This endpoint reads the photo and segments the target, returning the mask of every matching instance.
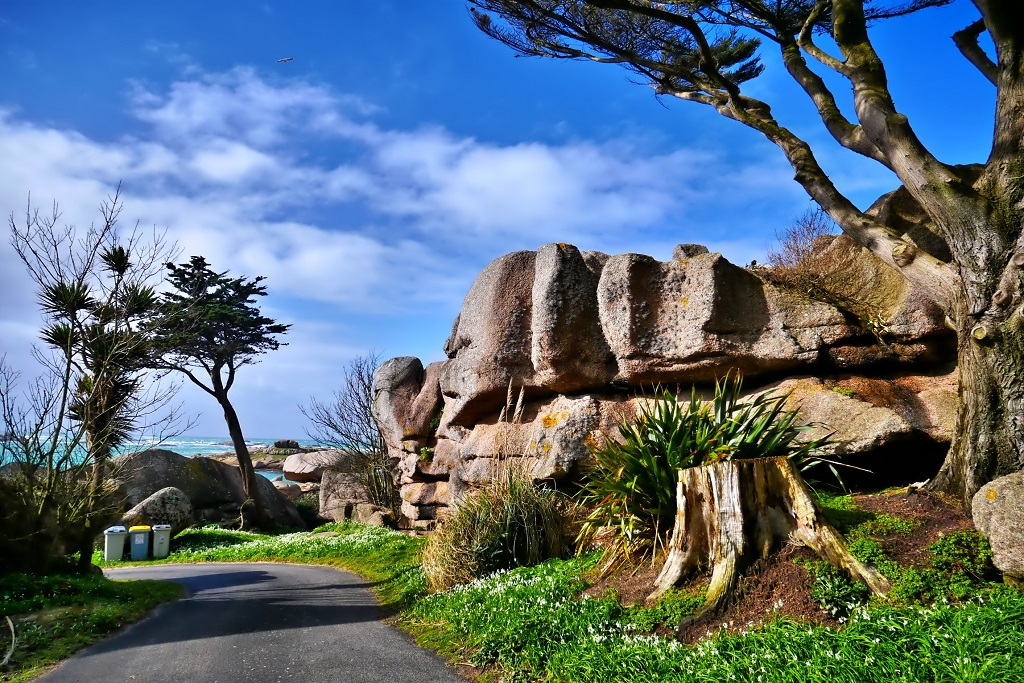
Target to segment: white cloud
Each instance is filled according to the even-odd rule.
[[[267,81],[248,68],[213,75],[188,70],[188,78],[159,91],[134,86],[129,109],[147,128],[130,136],[102,140],[28,121],[0,109],[0,206],[15,212],[23,208],[29,191],[38,206],[57,198],[68,220],[84,225],[99,217],[95,208],[122,181],[126,206],[122,224],[165,227],[185,257],[202,253],[216,269],[228,269],[234,274],[267,275],[273,306],[288,313],[294,345],[261,363],[248,381],[284,382],[311,390],[333,384],[309,359],[333,354],[340,363],[387,334],[366,330],[364,322],[347,325],[340,344],[338,322],[372,315],[374,325],[395,325],[395,338],[416,336],[404,326],[431,314],[451,316],[479,269],[502,253],[554,241],[570,241],[585,249],[642,251],[645,244],[659,246],[658,256],[667,259],[675,242],[705,240],[738,245],[742,260],[753,257],[743,234],[693,237],[700,215],[732,216],[748,202],[773,201],[788,192],[800,203],[783,164],[774,158],[736,172],[708,151],[675,149],[649,154],[625,142],[576,141],[558,145],[527,142],[499,145],[457,136],[439,127],[387,130],[374,121],[374,106],[315,84]],[[3,277],[0,304],[5,346],[23,343],[25,325],[37,325],[30,287],[23,278]],[[394,352],[428,355],[443,344],[443,333]],[[0,250],[0,269],[22,269],[7,246]],[[174,45],[152,47],[173,53]]]

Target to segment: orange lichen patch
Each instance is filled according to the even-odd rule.
[[[552,428],[568,417],[568,412],[564,411],[560,413],[551,413],[543,417],[541,421],[544,428]]]
[[[547,452],[552,449],[552,445],[549,443],[544,443],[542,447],[543,452]]]
[[[688,297],[681,297],[680,302],[683,307],[687,307],[688,305]]]

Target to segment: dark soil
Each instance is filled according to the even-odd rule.
[[[690,644],[719,631],[738,632],[782,618],[815,625],[839,626],[839,622],[810,599],[812,577],[806,569],[795,561],[818,559],[806,548],[787,546],[767,559],[757,562],[745,572],[725,609],[683,623],[675,634],[682,640]],[[910,489],[901,489],[884,493],[855,495],[854,499],[859,511],[849,515],[851,523],[867,520],[880,513],[918,523],[911,533],[873,536],[890,558],[904,565],[923,566],[929,561],[928,547],[942,535],[974,527],[962,508],[936,495]],[[614,589],[623,605],[643,604],[661,567],[648,564],[638,567],[626,567],[592,585],[585,593],[596,597]],[[708,576],[694,577],[689,584],[679,586],[683,590],[694,589],[708,582]],[[671,633],[673,625],[666,625],[665,635]]]

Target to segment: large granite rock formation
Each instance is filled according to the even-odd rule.
[[[218,522],[237,517],[239,508],[246,501],[240,469],[210,458],[198,457],[187,458],[171,451],[160,449],[152,449],[120,456],[116,461],[124,478],[127,504],[134,507],[155,492],[166,487],[173,487],[182,491],[191,502],[197,521]],[[285,527],[304,528],[304,523],[292,503],[265,477],[257,476],[260,494],[267,513],[274,523]]]
[[[614,432],[615,421],[636,412],[636,393],[652,386],[706,384],[730,371],[741,370],[751,391],[769,388],[792,393],[791,402],[802,410],[804,421],[834,434],[834,454],[847,456],[923,444],[931,460],[948,443],[956,397],[948,369],[932,378],[936,361],[953,362],[953,337],[936,306],[910,290],[897,275],[891,278],[873,256],[839,237],[828,244],[830,265],[855,282],[869,276],[883,278],[883,285],[851,295],[867,297],[880,318],[866,327],[848,312],[780,286],[697,245],[681,245],[667,263],[637,253],[610,256],[559,243],[505,255],[488,265],[474,281],[444,349],[449,359],[424,368],[418,359],[403,356],[384,363],[375,375],[375,414],[401,474],[403,514],[426,527],[469,487],[489,481],[498,458],[519,457],[540,480],[573,478],[595,445]],[[510,386],[527,396],[519,424],[498,423]],[[795,379],[779,384],[781,378],[813,374],[826,380]],[[877,398],[899,396],[899,406]]]

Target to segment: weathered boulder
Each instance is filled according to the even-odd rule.
[[[561,479],[570,474],[576,465],[590,457],[590,448],[596,441],[602,403],[618,404],[619,400],[599,401],[593,396],[586,395],[575,397],[560,396],[527,404],[521,423],[493,422],[482,422],[474,426],[459,450],[459,461],[463,464],[458,475],[466,482],[483,483],[491,479],[497,458],[522,457],[536,479]]]
[[[409,520],[427,522],[444,515],[469,487],[483,485],[493,477],[503,459],[514,457],[538,479],[572,479],[602,439],[615,436],[616,420],[635,414],[639,399],[627,397],[654,386],[708,385],[728,372],[741,371],[752,389],[787,376],[823,374],[827,381],[801,379],[766,387],[793,391],[790,407],[801,406],[804,424],[817,424],[817,435],[832,434],[831,455],[861,457],[857,465],[870,469],[897,457],[919,469],[923,480],[950,440],[956,406],[955,379],[902,376],[906,369],[941,361],[947,374],[956,353],[938,308],[864,250],[844,238],[824,239],[816,257],[833,270],[834,281],[854,283],[826,302],[808,298],[806,290],[764,270],[739,268],[701,245],[679,245],[668,263],[638,254],[608,255],[559,244],[508,254],[490,263],[472,284],[444,348],[448,360],[424,369],[417,359],[404,357],[383,364],[375,381],[375,410],[402,484],[402,512]],[[526,402],[521,420],[498,422],[510,390],[513,403],[522,391]],[[873,313],[865,317],[845,304],[855,299]],[[443,416],[436,430],[426,426],[443,404]],[[864,384],[846,389],[860,371]]]
[[[975,495],[972,501],[972,514],[975,527],[988,538],[992,551],[994,564],[1001,571],[1019,582],[1024,581],[1024,536],[1021,532],[1024,527],[1024,472],[1017,472],[997,479],[983,486]]]
[[[536,387],[532,357],[532,299],[537,252],[519,251],[501,257],[492,262],[478,275],[465,299],[455,327],[444,349],[450,360],[444,367],[440,380],[441,391],[445,397],[445,422],[472,424],[496,405],[503,403],[510,382],[517,387]]]
[[[535,375],[531,383],[556,392],[572,392],[584,387],[602,386],[615,376],[615,359],[602,332],[598,312],[597,287],[599,276],[592,271],[576,247],[566,244],[547,244],[537,251],[531,299],[533,303],[531,323],[531,361]]]
[[[945,326],[945,316],[936,303],[925,296],[897,272],[846,235],[836,235],[826,239],[823,247],[814,251],[808,258],[806,269],[819,273],[822,286],[839,294],[841,299],[850,302],[853,312],[866,318],[891,340],[896,342],[917,341],[938,337],[953,338],[952,331]],[[907,356],[927,357],[935,351],[926,344]]]
[[[190,499],[196,520],[216,522],[238,515],[238,509],[246,500],[239,468],[205,457],[187,458],[171,451],[158,448],[119,456],[116,461],[121,468],[127,504],[132,507],[158,490],[170,486],[180,489]],[[256,476],[257,482],[265,510],[272,521],[281,526],[301,528],[305,526],[293,504],[264,477]]]
[[[300,496],[303,492],[300,486],[295,482],[282,479],[276,479],[272,481],[272,483],[276,489],[287,497],[288,499],[293,501]]]
[[[296,482],[307,482],[320,481],[326,468],[339,466],[344,462],[345,454],[341,451],[333,449],[292,454],[284,462],[282,469],[285,479]]]
[[[432,421],[438,418],[442,405],[440,379],[446,362],[431,363],[424,369],[419,359],[411,357],[399,357],[387,361],[380,366],[375,374],[373,412],[386,443],[391,450],[411,449],[423,444],[431,434]]]
[[[276,440],[273,446],[276,449],[299,449],[300,447],[297,441],[292,439]]]
[[[356,504],[370,502],[369,497],[364,484],[359,477],[351,473],[328,470],[324,472],[319,491],[319,516],[336,521],[342,521],[351,518],[353,508]]]
[[[371,526],[387,527],[395,527],[394,514],[386,508],[381,507],[368,503],[358,503],[353,506],[350,519],[354,522],[364,524]]]
[[[779,394],[790,393],[786,407],[799,410],[799,422],[810,428],[801,435],[807,439],[829,436],[831,442],[824,450],[827,455],[847,455],[869,452],[890,444],[907,440],[913,432],[913,426],[891,409],[875,405],[827,387],[822,380],[815,378],[801,378],[783,381],[771,389],[771,393]]]
[[[604,266],[597,291],[602,329],[618,363],[618,380],[632,385],[710,381],[732,367],[750,376],[792,369],[818,361],[823,347],[856,333],[833,307],[781,292],[749,272],[730,263],[719,254],[701,254],[688,258],[664,263],[640,254],[613,255]]]
[[[138,525],[170,524],[172,528],[171,532],[172,536],[191,526],[194,522],[193,508],[190,500],[186,494],[178,488],[166,487],[155,492],[140,502],[124,514],[121,524],[127,527]]]

